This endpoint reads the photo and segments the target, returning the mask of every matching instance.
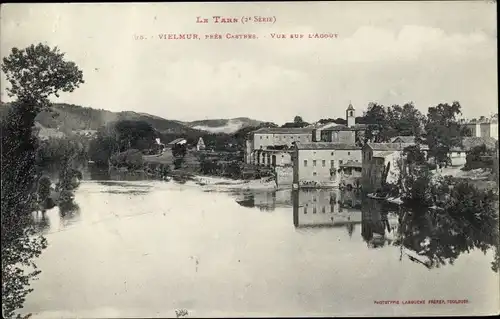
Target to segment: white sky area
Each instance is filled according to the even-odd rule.
[[[62,95],[57,101],[116,111],[128,110],[153,114],[169,119],[186,120],[244,117],[283,123],[298,115],[308,122],[322,118],[343,117],[350,100],[360,116],[370,102],[378,102],[385,105],[400,104],[411,101],[425,113],[428,107],[443,102],[460,101],[465,116],[471,118],[498,112],[496,4],[487,1],[419,2],[372,2],[220,3],[78,4],[8,4],[1,6],[0,56],[7,56],[13,47],[23,48],[40,42],[56,46],[83,70],[85,84],[72,93]],[[158,40],[159,33],[196,33],[202,36],[212,33],[255,33],[259,40]],[[195,24],[197,15],[209,18],[215,15],[236,17],[247,16],[275,16],[275,24]],[[338,39],[272,39],[270,33],[313,33],[338,33]],[[6,82],[2,74],[2,101],[9,100],[4,91]],[[148,36],[148,40],[138,41],[133,38],[137,34]]]

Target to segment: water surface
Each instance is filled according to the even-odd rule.
[[[498,310],[499,276],[490,269],[494,253],[476,250],[461,254],[452,264],[430,269],[408,257],[412,255],[411,245],[395,246],[393,237],[399,221],[397,213],[387,213],[376,203],[367,203],[354,194],[335,191],[277,191],[208,192],[199,186],[188,183],[181,185],[173,182],[90,180],[83,182],[74,194],[78,208],[61,215],[57,207],[47,213],[46,219],[39,218],[40,229],[46,233],[49,245],[37,262],[42,272],[26,302],[25,310],[39,317],[175,317],[175,309],[186,309],[192,317],[235,316],[303,316],[368,315],[491,314]],[[375,300],[404,300],[409,299],[469,299],[469,304],[415,305],[376,305]]]

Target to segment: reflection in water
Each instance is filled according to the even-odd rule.
[[[359,195],[356,191],[352,191],[335,189],[331,190],[321,189],[310,189],[308,190],[300,190],[292,192],[293,204],[293,220],[295,228],[332,227],[346,227],[349,236],[352,237],[356,224],[361,224],[360,200]]]
[[[397,215],[390,211],[391,205],[383,201],[366,198],[362,204],[362,231],[361,233],[363,238],[366,242],[368,247],[373,248],[378,248],[383,247],[387,244],[389,245],[393,242],[395,230],[397,227],[398,220]]]
[[[238,195],[239,198],[235,201],[241,206],[250,208],[255,207],[259,208],[262,211],[274,211],[278,207],[291,207],[291,191],[289,190],[270,191],[266,190],[250,190],[252,191],[237,192],[233,192],[233,194]]]
[[[59,212],[61,219],[62,224],[65,226],[69,225],[79,220],[80,214],[80,208],[78,204],[74,200],[74,194],[72,193],[61,199],[59,206]]]
[[[32,213],[33,217],[33,224],[35,228],[36,231],[40,233],[47,233],[49,230],[51,225],[50,224],[50,220],[47,215],[48,214],[44,211],[36,211]]]
[[[436,268],[449,264],[453,265],[456,259],[463,253],[478,249],[485,253],[489,250],[497,247],[498,241],[498,223],[493,220],[488,221],[486,216],[472,216],[468,218],[453,216],[448,211],[437,211],[420,207],[405,208],[401,206],[394,206],[379,200],[366,199],[363,203],[362,209],[363,213],[362,236],[370,248],[376,248],[391,245],[400,247],[400,260],[405,256],[412,261],[421,264],[429,269]],[[470,220],[478,218],[483,220],[479,228]],[[491,268],[498,267],[498,251]]]

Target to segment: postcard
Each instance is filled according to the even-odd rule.
[[[498,315],[500,310],[498,171],[498,106],[496,1],[369,1],[288,2],[102,3],[3,3],[0,10],[1,106],[1,205],[2,315],[6,318],[112,318],[274,317]]]

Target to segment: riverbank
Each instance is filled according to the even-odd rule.
[[[201,186],[205,188],[210,188],[216,190],[265,190],[282,189],[286,189],[286,187],[282,187],[278,188],[274,180],[269,178],[263,178],[255,180],[236,180],[227,178],[210,176],[198,175],[192,176],[192,181],[197,185]]]

